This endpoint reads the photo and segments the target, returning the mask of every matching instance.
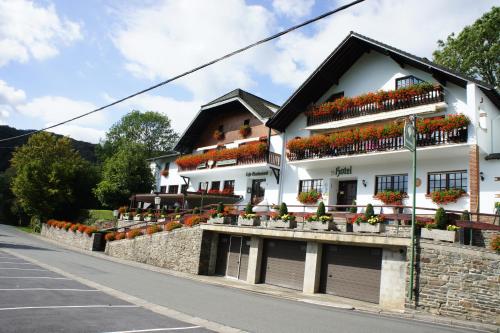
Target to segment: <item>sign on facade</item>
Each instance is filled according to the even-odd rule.
[[[352,166],[347,167],[347,166],[343,167],[336,167],[336,169],[331,171],[332,175],[334,174],[338,177],[342,175],[348,175],[352,174]]]
[[[404,131],[404,147],[409,150],[413,152],[416,148],[416,133],[415,128],[411,122],[405,122]]]

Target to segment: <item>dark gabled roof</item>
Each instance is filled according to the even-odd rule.
[[[180,154],[176,151],[172,150],[166,152],[162,155],[146,159],[146,161],[152,161],[160,159],[169,157],[173,157],[178,155]]]
[[[246,110],[250,108],[248,111],[255,115],[257,119],[263,123],[274,114],[274,110],[279,108],[279,106],[275,104],[241,89],[236,89],[226,94],[225,94],[206,104],[201,106],[201,108],[197,114],[180,137],[173,150],[183,153],[186,152],[192,143],[197,137],[196,133],[202,129],[211,118],[214,112],[221,111],[233,108],[237,104]],[[236,98],[240,99],[241,101],[236,100]],[[275,108],[271,109],[269,106]]]
[[[438,82],[451,82],[465,88],[468,82],[476,83],[483,93],[491,99],[496,106],[500,108],[500,94],[491,85],[466,76],[436,64],[425,58],[421,58],[354,32],[351,32],[326,59],[306,80],[268,121],[265,125],[283,132],[288,124],[304,111],[311,102],[318,99],[323,95],[324,91],[334,84],[338,84],[338,81],[347,70],[365,53],[373,50],[388,56],[401,65],[407,64],[418,69],[431,73]]]
[[[219,103],[235,98],[240,98],[250,106],[260,117],[265,119],[270,117],[275,113],[266,105],[271,105],[277,109],[279,106],[262,98],[241,89],[236,89],[202,106],[202,108],[206,108],[211,105]]]

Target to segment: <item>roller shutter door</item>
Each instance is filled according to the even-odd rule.
[[[263,264],[262,269],[262,280],[264,283],[293,289],[302,290],[303,286],[306,251],[306,242],[290,241],[269,239],[264,242]]]
[[[230,239],[229,235],[221,234],[219,234],[218,246],[217,249],[216,268],[215,273],[216,275],[225,276],[226,274],[228,255],[229,251]]]
[[[333,245],[325,244],[323,250],[323,256],[321,272],[321,279],[320,290],[326,293],[349,298],[375,303],[379,302],[382,253],[382,249],[378,248]]]
[[[231,236],[229,250],[227,267],[226,276],[236,278],[242,280],[246,280],[247,274],[248,264],[248,260],[250,245],[250,237]]]

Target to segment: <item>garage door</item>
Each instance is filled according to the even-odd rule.
[[[267,284],[275,285],[298,290],[302,290],[303,286],[306,251],[306,242],[275,240],[270,239],[264,241],[264,247],[262,269],[262,281]]]
[[[216,273],[218,275],[231,277],[246,281],[248,265],[248,260],[250,245],[250,237],[231,236],[223,234],[219,234],[219,240],[217,254]]]
[[[382,250],[378,248],[347,246],[341,246],[325,244],[323,250],[323,258],[322,263],[320,291],[339,296],[371,302],[375,303],[379,303]]]

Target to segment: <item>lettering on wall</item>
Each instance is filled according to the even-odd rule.
[[[258,172],[247,172],[246,175],[247,177],[260,176],[267,176],[269,173],[269,171],[262,171]]]
[[[342,167],[336,167],[336,169],[331,171],[332,175],[334,175],[334,174],[338,177],[342,175],[348,175],[352,174],[352,166],[346,166]]]

